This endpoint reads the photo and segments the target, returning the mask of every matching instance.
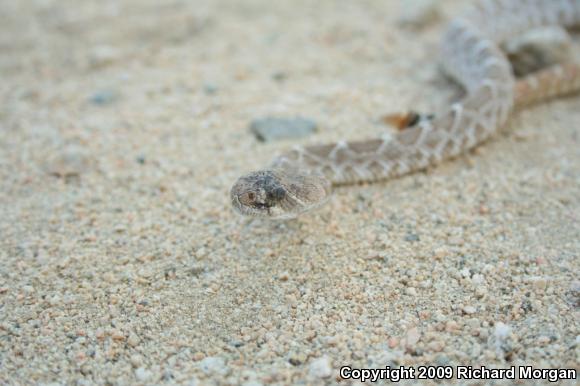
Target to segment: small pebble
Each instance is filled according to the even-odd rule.
[[[264,385],[260,382],[256,380],[250,380],[243,383],[242,386],[262,386]]]
[[[332,374],[332,370],[329,359],[328,357],[324,356],[325,357],[318,358],[312,361],[309,367],[309,372],[311,376],[318,378],[329,378]]]
[[[128,340],[127,338],[127,342],[131,347],[135,347],[140,344],[140,339],[136,334],[132,333],[129,336]]]
[[[287,73],[279,71],[280,72],[274,72],[276,73],[272,74],[272,79],[278,82],[281,82],[287,79],[288,76]]]
[[[87,170],[89,166],[89,158],[83,149],[74,145],[70,145],[61,149],[49,159],[44,169],[50,174],[62,178],[78,176]]]
[[[413,233],[410,233],[405,236],[405,241],[410,242],[416,242],[420,241],[420,239],[418,235]]]
[[[152,372],[142,367],[140,367],[135,370],[135,375],[138,380],[143,382],[148,380],[151,378],[152,374]]]
[[[539,336],[537,340],[538,345],[543,346],[549,343],[550,342],[550,338],[546,336]]]
[[[441,341],[431,341],[427,346],[427,347],[429,351],[438,352],[442,351],[445,347],[445,343]]]
[[[202,371],[207,374],[216,374],[223,375],[227,373],[227,368],[225,364],[225,360],[220,357],[207,357],[199,362],[199,366]]]
[[[452,332],[458,330],[459,328],[459,327],[458,323],[452,320],[449,321],[445,323],[445,330],[448,332]]]
[[[418,329],[418,328],[415,327],[408,330],[405,336],[404,346],[408,349],[414,349],[416,345],[420,339],[421,335]]]
[[[206,83],[203,87],[203,90],[206,95],[213,95],[217,93],[219,89],[218,88],[216,85],[210,83]]]
[[[89,54],[90,56],[91,65],[96,68],[112,64],[119,57],[119,53],[117,49],[111,46],[104,45],[94,46]]]
[[[255,119],[250,125],[250,129],[257,139],[264,142],[269,142],[284,139],[305,137],[317,131],[317,124],[313,121],[309,119],[300,117],[290,118],[264,117],[266,118]]]
[[[288,360],[292,365],[296,366],[300,365],[306,361],[306,356],[302,353],[291,353]]]
[[[414,29],[421,29],[437,21],[440,17],[439,3],[435,0],[405,0],[402,4],[402,12],[398,21],[400,25]]]
[[[140,367],[143,361],[142,355],[134,354],[132,356],[131,354],[130,360],[131,364],[135,367]]]
[[[469,315],[473,314],[477,312],[476,308],[472,306],[466,306],[462,309],[464,313]]]
[[[114,91],[110,90],[103,90],[96,92],[90,96],[89,101],[94,104],[102,106],[107,105],[112,103],[117,99],[117,95]]]

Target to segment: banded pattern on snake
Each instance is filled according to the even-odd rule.
[[[580,0],[481,0],[462,16],[452,21],[443,37],[442,54],[444,68],[466,91],[465,98],[436,114],[432,120],[424,119],[394,135],[374,139],[299,147],[277,157],[269,168],[240,177],[231,190],[232,208],[244,215],[277,218],[291,218],[323,204],[330,196],[332,186],[362,182],[373,182],[399,176],[422,169],[458,155],[482,143],[504,125],[513,109],[579,90],[580,86],[580,64],[557,65],[516,81],[506,56],[498,46],[507,39],[534,28],[550,25],[568,27],[580,25]]]

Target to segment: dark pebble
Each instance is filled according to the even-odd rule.
[[[203,86],[203,90],[206,95],[213,95],[217,93],[218,92],[218,88],[217,86],[213,84],[208,83]]]
[[[413,233],[410,233],[405,236],[405,241],[410,242],[418,242],[420,239],[418,235]]]
[[[282,139],[295,138],[299,138],[307,136],[313,133],[317,130],[317,124],[312,120],[300,117],[290,118],[265,117],[253,121],[250,126],[250,130],[253,132],[257,139],[264,142],[268,142]]]
[[[117,97],[116,93],[114,91],[108,90],[104,90],[96,92],[94,94],[90,96],[89,101],[94,104],[97,105],[106,105],[110,104],[115,101]]]

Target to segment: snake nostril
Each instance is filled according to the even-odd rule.
[[[286,195],[286,192],[284,188],[280,187],[279,187],[275,189],[272,194],[273,198],[279,200],[283,199]]]

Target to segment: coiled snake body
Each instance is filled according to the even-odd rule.
[[[514,108],[575,91],[580,89],[580,66],[576,64],[558,65],[533,74],[516,82],[511,66],[505,55],[498,46],[507,39],[534,28],[553,25],[568,27],[580,25],[580,0],[484,0],[479,2],[461,17],[451,22],[443,38],[442,47],[443,64],[447,72],[466,89],[466,97],[439,113],[431,120],[424,119],[392,136],[367,140],[318,145],[296,148],[276,158],[269,169],[251,173],[239,178],[231,190],[232,205],[236,211],[244,215],[274,218],[291,218],[323,204],[330,195],[332,186],[361,182],[371,182],[399,176],[424,168],[460,154],[483,142],[503,126]]]

